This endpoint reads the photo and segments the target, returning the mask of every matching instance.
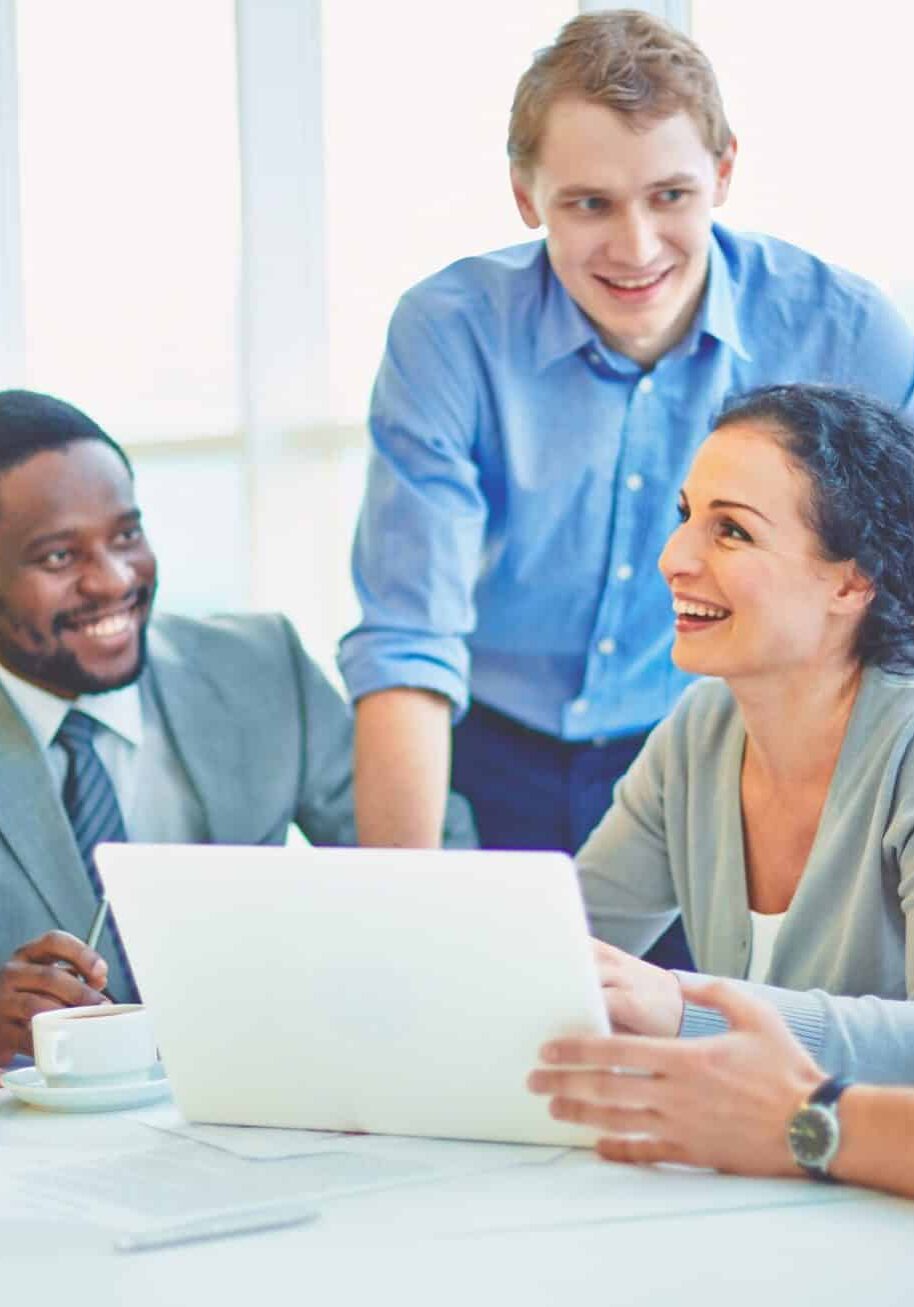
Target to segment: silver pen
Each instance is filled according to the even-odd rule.
[[[108,914],[109,904],[107,897],[103,895],[99,901],[91,922],[85,943],[89,948],[96,949],[102,931]],[[116,1001],[107,988],[100,991],[111,1003]]]
[[[104,895],[99,901],[90,924],[85,942],[88,947],[94,950],[98,943],[107,916],[109,905],[108,899]],[[61,969],[77,974],[70,962],[59,960],[52,964]]]
[[[182,1243],[207,1240],[309,1223],[317,1219],[320,1213],[309,1200],[293,1199],[269,1201],[258,1205],[186,1216],[171,1224],[128,1233],[116,1239],[114,1246],[118,1251],[129,1252],[159,1248]]]
[[[107,898],[103,896],[100,900],[92,919],[85,942],[88,947],[95,950],[104,925],[109,906]]]

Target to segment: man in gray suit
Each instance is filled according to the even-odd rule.
[[[350,716],[344,703],[306,654],[289,623],[279,615],[234,616],[202,622],[170,615],[150,620],[156,586],[156,559],[142,529],[129,461],[123,451],[88,416],[52,397],[24,391],[0,392],[0,1065],[16,1052],[31,1052],[30,1017],[50,1008],[102,1001],[102,988],[117,1000],[131,997],[133,981],[114,923],[108,922],[96,953],[82,943],[101,893],[92,852],[99,839],[281,845],[293,821],[314,844],[354,845]],[[451,843],[473,843],[466,812],[453,810]],[[74,722],[84,738],[78,747],[71,738]]]

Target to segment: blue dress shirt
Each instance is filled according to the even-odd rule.
[[[364,618],[340,643],[340,666],[352,698],[393,686],[421,687],[450,697],[459,716],[471,696],[535,729],[572,741],[644,730],[665,715],[689,679],[671,663],[672,615],[669,593],[656,564],[676,520],[676,499],[696,449],[726,401],[760,384],[805,381],[857,386],[897,408],[912,405],[914,339],[901,317],[875,287],[784,242],[714,227],[706,292],[690,330],[649,372],[608,348],[554,275],[542,241],[460,261],[406,292],[395,311],[371,406],[372,459],[354,547],[354,579]]]

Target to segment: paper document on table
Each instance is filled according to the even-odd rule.
[[[320,1198],[326,1195],[388,1185],[426,1176],[420,1164],[340,1154],[285,1160],[264,1164],[241,1160],[225,1153],[171,1137],[151,1134],[147,1147],[100,1153],[88,1160],[14,1175],[17,1204],[50,1215],[80,1218],[115,1229],[141,1229],[160,1221],[174,1224],[176,1220],[210,1211],[294,1198]]]
[[[147,1233],[218,1214],[229,1225],[232,1212],[275,1211],[279,1204],[327,1199],[360,1192],[437,1181],[506,1167],[511,1146],[371,1136],[345,1137],[325,1142],[324,1150],[305,1155],[243,1158],[222,1149],[160,1131],[150,1132],[146,1146],[101,1150],[72,1163],[15,1171],[0,1182],[0,1189],[21,1215],[82,1221],[116,1232]],[[521,1148],[523,1154],[556,1157],[556,1149]]]

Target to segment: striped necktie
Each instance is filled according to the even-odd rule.
[[[100,842],[126,842],[127,836],[122,815],[111,779],[94,748],[93,739],[97,724],[93,718],[75,708],[66,715],[54,739],[68,754],[68,765],[63,790],[63,802],[72,826],[74,837],[96,898],[102,898],[103,888],[95,863],[94,850]],[[128,978],[130,993],[127,1001],[140,1001],[124,947],[113,916],[109,913],[108,929],[118,956]]]

